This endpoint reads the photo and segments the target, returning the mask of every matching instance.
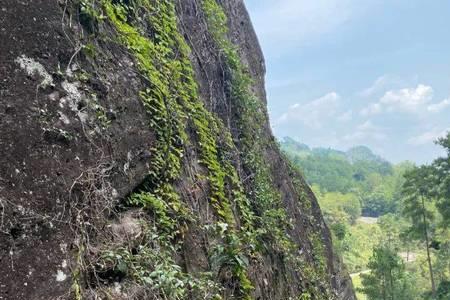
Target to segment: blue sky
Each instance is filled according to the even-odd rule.
[[[288,135],[312,146],[331,147],[344,150],[355,145],[367,145],[380,155],[394,162],[410,160],[420,163],[429,162],[443,152],[433,141],[450,129],[450,1],[444,0],[245,0],[265,55],[267,69],[266,84],[272,128],[276,136],[281,137]]]

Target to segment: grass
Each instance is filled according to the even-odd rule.
[[[378,224],[368,224],[360,222],[350,227],[350,232],[343,242],[343,247],[350,250],[344,252],[343,255],[344,261],[352,274],[367,269],[367,264],[372,255],[372,251],[375,246],[378,245],[382,237],[382,233]]]
[[[364,294],[360,292],[358,292],[358,288],[361,288],[362,286],[362,284],[360,274],[359,274],[355,276],[352,276],[352,279],[353,285],[355,289],[356,295],[358,300],[368,300],[367,296]]]

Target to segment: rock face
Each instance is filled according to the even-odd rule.
[[[264,61],[258,42],[242,0],[5,0],[0,3],[0,224],[0,299],[355,299],[349,277],[333,250],[330,236],[314,196],[300,175],[281,154],[271,133],[265,106]]]

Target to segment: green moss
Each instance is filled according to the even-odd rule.
[[[84,247],[79,245],[76,258],[76,264],[75,268],[72,273],[72,278],[71,291],[75,300],[82,300],[82,290],[80,280],[81,282],[81,271],[80,269],[83,263],[82,262],[82,255],[84,251]]]
[[[298,298],[298,300],[309,300],[313,299],[310,293],[306,292],[307,293],[302,293]]]
[[[167,182],[175,180],[179,175],[181,167],[181,158],[183,154],[183,140],[185,140],[185,125],[187,116],[181,106],[183,99],[178,96],[176,88],[173,83],[178,73],[178,65],[174,60],[175,54],[166,42],[161,41],[156,43],[140,33],[138,29],[127,23],[127,17],[124,7],[120,5],[113,5],[111,1],[102,1],[106,14],[118,32],[118,38],[123,45],[130,50],[136,61],[139,69],[148,81],[149,87],[140,93],[141,99],[149,115],[149,125],[156,133],[156,144],[153,150],[152,166],[152,170],[147,179],[148,190],[161,191],[160,186]],[[152,24],[155,28],[166,27],[170,30],[174,30],[167,21],[167,18],[157,18],[153,17]],[[166,6],[161,6],[162,11],[158,15],[168,14]],[[142,1],[142,5],[146,4],[149,9],[156,9],[146,1]],[[152,11],[148,11],[151,16]]]
[[[219,219],[229,225],[229,229],[224,232],[223,240],[230,252],[242,251],[242,240],[237,235],[237,219],[240,213],[246,227],[252,226],[252,216],[249,204],[244,195],[235,169],[224,157],[220,145],[220,130],[224,128],[220,120],[205,109],[199,98],[189,57],[189,49],[177,28],[174,5],[171,1],[150,1],[146,0],[134,1],[134,5],[126,6],[107,0],[103,0],[102,4],[108,20],[118,32],[118,41],[128,49],[136,61],[139,69],[148,82],[149,87],[140,94],[143,103],[150,117],[149,126],[156,132],[156,140],[151,163],[151,171],[141,192],[130,197],[130,203],[145,207],[154,213],[160,227],[170,230],[175,226],[167,212],[169,207],[172,209],[183,206],[172,185],[179,177],[181,170],[181,161],[184,151],[184,145],[189,142],[186,133],[188,125],[192,127],[200,154],[200,162],[207,170],[206,178],[210,186],[209,200],[216,212]],[[234,269],[234,276],[239,280],[242,297],[246,298],[252,286],[246,275],[246,267],[238,265]],[[134,22],[136,16],[144,15],[150,27],[140,31],[140,24]],[[231,186],[231,194],[225,189],[226,183]],[[233,212],[234,206],[239,208]]]
[[[247,192],[252,199],[256,209],[261,217],[257,221],[260,228],[258,232],[261,239],[268,236],[275,241],[274,246],[278,248],[290,247],[292,243],[288,239],[285,230],[287,223],[286,213],[282,207],[281,196],[273,185],[270,171],[261,154],[272,144],[267,138],[262,124],[267,124],[268,120],[262,102],[252,94],[252,81],[241,62],[237,48],[227,39],[227,19],[223,10],[215,0],[202,0],[203,10],[206,16],[209,30],[225,58],[232,77],[231,92],[233,103],[238,110],[239,120],[241,154],[246,168],[250,171],[251,184],[252,188]]]
[[[209,174],[208,178],[211,188],[210,200],[222,220],[233,226],[235,221],[235,220],[228,200],[225,195],[224,187],[226,174],[218,158],[218,149],[214,135],[218,135],[218,129],[215,121],[211,119],[204,109],[198,109],[192,113],[193,120],[197,135],[202,156],[201,163],[207,167]]]
[[[199,277],[185,274],[174,260],[179,253],[182,242],[180,238],[187,223],[195,221],[195,218],[177,193],[176,186],[183,171],[183,158],[187,144],[196,148],[205,173],[196,175],[208,183],[208,199],[216,214],[218,222],[214,225],[225,229],[216,231],[217,244],[210,258],[211,262],[220,257],[216,262],[232,271],[233,280],[238,283],[234,296],[241,299],[251,299],[253,286],[248,276],[248,256],[257,254],[261,251],[278,251],[301,267],[310,267],[295,256],[296,247],[287,233],[291,225],[283,208],[280,194],[274,186],[268,165],[261,155],[269,147],[277,147],[266,134],[263,125],[268,122],[263,105],[252,93],[252,81],[241,61],[237,48],[227,39],[227,17],[215,0],[203,0],[203,9],[207,17],[209,30],[225,58],[232,77],[230,92],[239,117],[238,124],[240,139],[237,143],[248,177],[249,184],[244,187],[235,167],[230,159],[238,151],[229,131],[218,117],[209,112],[200,100],[192,66],[189,58],[190,50],[179,31],[173,1],[167,0],[137,0],[124,2],[116,0],[82,0],[82,6],[90,24],[103,22],[115,30],[117,43],[126,48],[134,60],[147,87],[138,94],[148,115],[148,125],[155,134],[149,173],[140,190],[129,197],[128,203],[143,208],[152,213],[153,227],[146,222],[145,236],[138,248],[133,250],[126,247],[105,250],[99,263],[99,268],[104,270],[112,267],[124,272],[136,283],[156,289],[161,293],[174,299],[180,299],[197,288],[203,291],[210,289],[214,292],[209,299],[219,299],[220,288],[215,285],[212,274],[205,274]],[[101,120],[104,114],[100,111],[98,116]]]
[[[262,101],[256,98],[252,91],[252,81],[240,59],[238,49],[228,40],[227,18],[221,6],[214,0],[202,0],[203,10],[206,16],[209,30],[221,52],[225,58],[232,77],[231,82],[231,93],[234,106],[238,109],[239,135],[239,144],[244,165],[249,172],[252,179],[246,194],[253,199],[254,207],[260,217],[256,218],[256,236],[262,246],[271,241],[271,251],[275,250],[285,254],[288,263],[297,268],[300,274],[309,274],[308,281],[312,282],[310,290],[302,295],[300,299],[310,299],[314,294],[314,299],[331,299],[326,275],[324,246],[322,241],[315,236],[309,236],[316,259],[313,264],[304,261],[296,253],[297,247],[290,238],[286,231],[292,226],[288,220],[281,201],[281,196],[274,186],[270,170],[262,155],[269,148],[278,146],[267,135],[262,124],[267,124],[268,120]],[[304,186],[293,175],[294,184],[298,185],[297,190],[302,208],[311,209],[311,203],[305,192]]]
[[[312,245],[313,253],[315,261],[314,260],[315,268],[315,275],[316,273],[319,281],[326,277],[327,270],[325,249],[321,234],[317,233],[311,233],[309,236],[310,241],[312,241]],[[320,282],[317,283],[320,285]]]
[[[85,55],[91,58],[95,58],[97,54],[96,47],[93,43],[90,42],[88,43],[82,47],[82,50]]]
[[[146,108],[151,116],[150,125],[158,135],[157,139],[158,143],[154,150],[156,157],[152,159],[153,165],[151,177],[148,182],[153,189],[161,178],[167,181],[176,179],[179,175],[181,164],[180,160],[183,154],[182,144],[186,142],[186,124],[189,119],[196,133],[201,157],[201,163],[208,169],[208,179],[211,189],[210,201],[215,208],[220,218],[233,225],[234,220],[229,201],[225,195],[224,188],[226,173],[219,157],[217,141],[219,121],[206,110],[197,95],[197,87],[193,78],[193,71],[188,56],[188,49],[177,29],[173,4],[169,1],[157,1],[152,5],[147,1],[141,1],[140,6],[148,8],[149,22],[152,26],[159,42],[154,42],[142,34],[133,26],[127,23],[127,18],[123,6],[114,5],[104,0],[108,16],[120,34],[119,38],[132,53],[138,62],[138,66],[148,79],[151,86],[141,93],[141,97]]]

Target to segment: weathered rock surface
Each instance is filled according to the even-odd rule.
[[[153,117],[139,92],[154,88],[136,57],[136,50],[126,46],[119,36],[120,30],[106,11],[104,3],[132,5],[133,1],[2,0],[0,7],[0,299],[160,299],[161,292],[155,291],[150,283],[142,283],[130,270],[139,264],[130,259],[125,271],[114,257],[111,267],[101,261],[102,255],[126,244],[132,256],[140,257],[141,246],[149,243],[144,230],[161,221],[161,213],[156,206],[131,205],[127,199],[139,190],[153,193],[151,184],[143,186],[153,169],[161,134],[148,124]],[[223,298],[286,299],[354,299],[350,278],[333,252],[330,235],[314,196],[301,177],[282,156],[272,136],[265,108],[264,59],[242,0],[220,0],[220,4],[228,18],[228,38],[237,48],[241,62],[252,80],[251,89],[263,105],[264,122],[255,140],[265,140],[264,147],[257,154],[270,174],[270,184],[280,197],[282,210],[288,223],[282,230],[293,244],[295,249],[275,251],[277,244],[254,230],[259,249],[245,252],[246,263],[242,267],[252,286],[247,292],[244,281],[230,264],[223,264],[218,271],[213,268],[212,249],[222,244],[230,248],[229,236],[220,237],[204,228],[217,224],[224,224],[210,200],[213,189],[194,124],[186,117],[186,137],[182,144],[179,158],[181,166],[178,176],[167,179],[192,217],[187,221],[177,222],[176,237],[169,240],[177,245],[172,258],[184,273],[197,275],[201,272],[213,273],[210,280],[220,286],[218,292]],[[241,183],[221,183],[235,217],[227,226],[236,228],[239,244],[243,248],[244,217],[234,201],[232,185],[241,186],[255,216],[254,227],[259,227],[267,212],[259,207],[254,171],[247,160],[242,135],[242,117],[232,90],[233,72],[212,30],[201,0],[176,0],[175,5],[177,28],[190,50],[189,59],[198,87],[198,100],[232,138],[232,149],[225,155]],[[151,23],[140,18],[146,9],[132,10],[142,35],[151,40],[160,39]],[[304,268],[295,268],[287,257],[293,253],[300,258]],[[181,293],[180,299],[201,299],[191,291]],[[176,209],[170,205],[170,219],[177,219]],[[169,1],[142,1],[156,6]],[[222,137],[215,137],[218,148]],[[170,121],[180,116],[165,116]]]

